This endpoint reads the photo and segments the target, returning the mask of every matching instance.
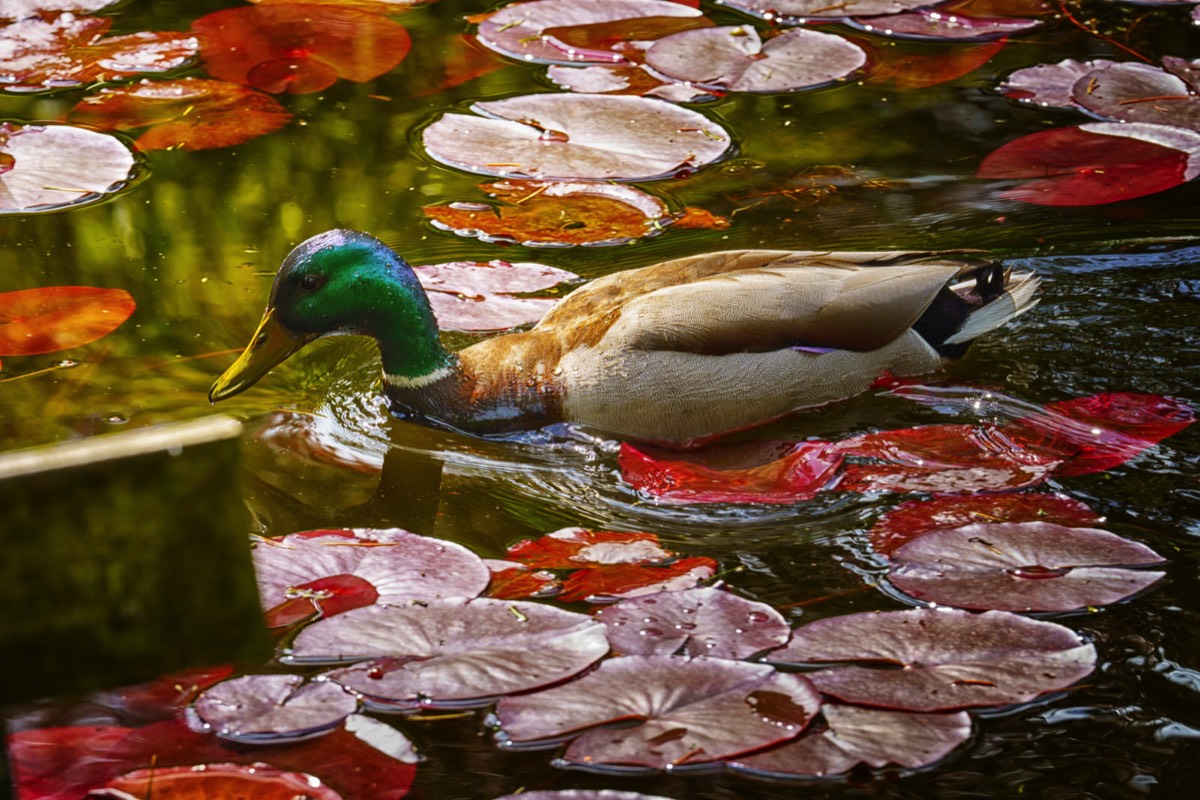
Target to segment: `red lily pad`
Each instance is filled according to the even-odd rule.
[[[1199,172],[1200,133],[1180,128],[1142,123],[1092,123],[1072,127],[1058,128],[1027,135],[1007,143],[987,156],[977,170],[977,177],[989,179],[1017,179],[1022,183],[999,194],[1008,199],[1048,206],[1083,206],[1116,202],[1162,191],[1189,181]]]
[[[891,554],[893,565],[887,577],[896,588],[921,601],[964,608],[1018,611],[1070,611],[1118,602],[1149,587],[1164,576],[1163,572],[1124,568],[1162,563],[1164,559],[1148,547],[1100,529],[1061,526],[1046,522],[981,523],[927,533],[898,546]]]
[[[588,531],[582,528],[565,528],[532,540],[523,540],[509,547],[506,554],[509,559],[540,569],[576,569],[584,566],[626,564],[640,564],[669,561],[675,554],[661,546],[656,534],[643,532]]]
[[[583,568],[572,572],[563,579],[563,590],[557,599],[563,602],[586,601],[596,603],[611,602],[617,599],[634,597],[666,591],[676,591],[693,587],[715,575],[719,565],[713,559],[705,557],[687,557],[660,564],[617,564]]]
[[[621,94],[654,97],[677,103],[698,102],[715,98],[718,94],[715,90],[696,87],[686,83],[672,81],[640,64],[636,65],[595,65],[584,67],[552,65],[547,68],[547,77],[558,86],[567,91],[588,94]]]
[[[603,661],[597,669],[570,683],[532,694],[502,699],[497,708],[502,740],[508,746],[538,746],[552,744],[583,730],[566,749],[563,759],[572,764],[631,766],[658,769],[716,761],[796,737],[818,711],[821,701],[806,677],[777,672],[768,666],[729,660],[667,656],[629,656]],[[632,727],[588,729],[614,722],[636,722]]]
[[[790,92],[831,83],[849,76],[866,65],[866,53],[844,37],[802,29],[789,30],[763,41],[752,26],[728,26],[696,29],[675,34],[656,41],[646,52],[646,64],[665,75],[678,80],[712,86],[727,91],[750,92]]]
[[[1041,26],[1040,20],[1011,17],[976,17],[927,8],[896,14],[852,19],[853,24],[865,31],[886,36],[927,40],[980,41],[995,39],[1028,32]]]
[[[324,680],[307,681],[302,675],[282,674],[252,674],[226,680],[207,689],[196,699],[193,709],[198,720],[220,738],[251,744],[278,743],[283,741],[304,739],[323,734],[337,727],[358,708],[358,699],[338,684]]]
[[[610,183],[525,181],[511,180],[482,184],[480,188],[500,200],[502,204],[462,203],[424,207],[423,211],[437,228],[489,242],[516,243],[529,246],[604,245],[625,244],[637,239],[657,235],[685,214],[672,212],[662,200],[638,188]]]
[[[196,20],[191,28],[201,37],[201,56],[212,77],[253,87],[269,93],[312,93],[328,87],[341,77],[358,83],[370,80],[396,67],[412,47],[409,35],[401,25],[381,15],[351,8],[303,3],[274,3],[220,10]]]
[[[1061,526],[1087,528],[1103,523],[1103,519],[1082,502],[1062,495],[1001,493],[907,501],[884,513],[870,530],[870,541],[877,552],[886,555],[911,539],[935,530],[955,528],[982,522],[1004,523],[1047,522]]]
[[[136,158],[128,146],[114,136],[67,125],[22,125],[0,122],[0,214],[48,211],[93,203],[129,186],[135,177]]]
[[[957,79],[974,71],[985,64],[1006,45],[1004,39],[972,45],[956,47],[951,51],[929,55],[905,52],[896,48],[878,48],[873,55],[874,68],[866,83],[890,85],[902,89],[911,89],[929,87]]]
[[[293,800],[299,796],[310,800],[343,800],[342,796],[309,774],[279,770],[269,766],[216,763],[202,765],[202,770],[194,766],[154,767],[133,771],[115,778],[102,788],[89,793],[88,798],[110,798],[114,800],[132,800],[152,797],[173,800],[204,800],[217,797],[252,797],[256,800]]]
[[[395,729],[373,719],[352,714],[341,727],[316,739],[252,749],[216,738],[213,734],[196,732],[174,719],[138,728],[107,726],[66,727],[26,730],[9,735],[8,744],[13,774],[21,800],[56,800],[87,795],[104,791],[112,782],[134,771],[182,767],[203,773],[210,764],[236,764],[311,775],[317,780],[305,789],[305,796],[314,796],[317,789],[355,800],[401,800],[414,779],[416,758],[410,743]],[[246,791],[246,784],[233,787]]]
[[[191,704],[203,690],[230,677],[233,672],[233,665],[187,669],[169,674],[147,683],[118,689],[106,694],[106,703],[137,717],[145,719],[160,719],[174,716]]]
[[[491,579],[486,596],[497,599],[519,599],[557,596],[562,590],[562,586],[554,573],[536,569],[511,561],[484,559],[491,573]]]
[[[480,117],[457,113],[446,113],[424,129],[421,139],[429,156],[448,166],[487,175],[552,180],[648,180],[691,171],[722,158],[732,144],[728,132],[700,113],[665,102],[632,96],[550,93],[518,96],[495,101],[477,102],[470,107]]]
[[[824,704],[821,711],[829,727],[819,732],[810,732],[794,742],[764,752],[738,758],[729,765],[734,771],[769,777],[829,776],[843,774],[861,763],[878,770],[893,764],[912,769],[928,766],[938,762],[969,739],[972,728],[970,716],[963,711],[946,714],[923,714],[856,707],[847,705]]]
[[[102,130],[126,130],[149,128],[137,138],[137,145],[143,150],[184,148],[192,151],[237,145],[282,128],[293,116],[271,97],[235,83],[195,78],[186,78],[171,81],[144,81],[130,85],[103,89],[82,99],[67,115],[70,121]]]
[[[277,539],[257,539],[253,554],[262,604],[272,625],[286,625],[311,615],[315,611],[328,616],[375,603],[396,603],[412,598],[475,597],[487,587],[490,572],[477,555],[457,543],[419,536],[399,529],[308,530]]]
[[[575,675],[609,651],[604,626],[591,618],[542,604],[479,598],[412,602],[403,606],[369,606],[311,624],[299,633],[283,657],[287,663],[362,663],[328,673],[327,677],[362,695],[375,708],[396,711],[483,705],[504,694],[537,688]]]
[[[533,262],[512,262],[494,260],[489,262],[452,262],[412,267],[429,299],[440,328],[446,330],[478,331],[501,330],[537,322],[557,303],[557,299],[514,295],[541,291],[579,278],[574,273]]]
[[[73,87],[92,82],[113,80],[146,73],[162,72],[182,66],[196,56],[197,42],[195,38],[180,32],[143,32],[104,38],[113,21],[109,18],[80,16],[70,13],[30,16],[0,27],[0,52],[5,54],[0,69],[0,89],[11,92],[34,91]]]
[[[835,661],[836,665],[806,674],[821,692],[850,703],[913,711],[934,711],[1027,702],[1047,692],[1060,691],[1090,674],[1096,663],[1095,648],[1066,627],[999,610],[979,614],[953,609],[915,609],[886,612],[875,611],[822,619],[796,629],[789,645],[766,656],[773,663],[810,664]]]
[[[23,356],[62,351],[86,344],[108,335],[123,323],[134,312],[136,304],[125,290],[80,286],[54,286],[0,293],[0,356]],[[5,178],[0,175],[0,186]]]
[[[919,8],[930,4],[929,0],[849,0],[845,2],[831,3],[826,0],[720,0],[721,4],[758,16],[773,22],[793,23],[809,19],[843,18],[892,14]]]
[[[682,649],[689,655],[743,660],[758,652],[784,644],[790,636],[790,630],[782,615],[766,604],[751,601],[725,590],[713,588],[695,588],[681,591],[658,593],[624,600],[598,611],[595,617],[606,625],[610,642],[614,649],[625,655],[671,655]]]
[[[568,63],[586,61],[623,62],[626,58],[610,47],[602,48],[594,43],[581,46],[557,38],[547,29],[568,29],[650,18],[654,26],[668,27],[675,19],[690,20],[702,19],[699,11],[684,4],[662,0],[606,0],[603,4],[582,0],[533,0],[529,2],[510,4],[486,16],[473,18],[478,24],[477,38],[485,46],[516,59],[549,63]],[[629,35],[638,34],[635,28]],[[613,42],[628,40],[622,37]]]

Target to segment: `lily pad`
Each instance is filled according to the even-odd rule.
[[[437,228],[489,242],[514,243],[530,246],[616,245],[659,234],[686,214],[672,212],[662,200],[636,187],[611,183],[510,180],[480,185],[483,190],[502,201],[500,205],[461,203],[424,207],[423,211]]]
[[[30,16],[0,27],[0,53],[5,53],[0,68],[0,90],[12,92],[40,91],[75,87],[86,83],[118,79],[145,73],[162,72],[182,66],[195,57],[198,44],[195,38],[180,32],[141,32],[111,37],[103,37],[112,24],[111,18],[79,16],[69,12],[56,15]]]
[[[654,97],[677,103],[699,102],[714,99],[719,93],[713,90],[673,81],[649,69],[644,64],[628,65],[575,67],[552,64],[547,70],[547,77],[559,87],[568,91],[587,94],[616,94]]]
[[[717,562],[708,557],[686,557],[659,564],[617,564],[583,568],[572,572],[563,579],[563,590],[556,598],[563,602],[587,601],[596,603],[612,602],[618,599],[635,597],[666,591],[676,591],[691,588],[714,576],[719,568]]]
[[[930,532],[904,543],[891,554],[890,583],[907,594],[922,601],[965,608],[1017,611],[1069,611],[1115,603],[1141,591],[1161,579],[1165,573],[1124,568],[1163,563],[1162,557],[1145,546],[1100,529],[1059,526],[1048,522],[997,523],[992,522]]]
[[[484,559],[491,573],[491,579],[486,596],[497,599],[519,599],[557,596],[562,590],[562,586],[554,573],[529,567],[512,561]]]
[[[536,292],[578,279],[577,274],[533,262],[513,262],[495,260],[488,262],[451,262],[413,267],[429,299],[440,328],[446,330],[478,331],[501,330],[538,322],[558,301],[552,298],[513,296],[517,294]]]
[[[338,684],[320,679],[309,682],[303,676],[288,674],[251,674],[224,681],[206,690],[196,699],[193,708],[198,720],[213,731],[221,738],[250,744],[276,743],[304,739],[323,734],[337,727],[358,708],[358,699]]]
[[[11,22],[29,17],[54,13],[69,12],[78,16],[95,12],[116,4],[120,0],[5,0],[0,6],[0,20]]]
[[[307,773],[278,770],[270,766],[210,763],[199,766],[153,767],[133,771],[116,777],[100,789],[89,793],[88,798],[119,800],[134,800],[153,796],[173,800],[204,800],[217,797],[252,797],[256,800],[293,800],[299,796],[309,800],[343,800],[343,796]]]
[[[496,710],[503,743],[510,746],[546,746],[581,732],[567,748],[563,757],[566,762],[591,766],[614,765],[660,769],[717,761],[796,737],[818,711],[821,701],[807,679],[801,675],[779,673],[767,666],[729,660],[667,656],[629,656],[603,661],[597,669],[568,684],[532,694],[502,699]],[[609,723],[635,721],[637,725],[586,730]]]
[[[897,14],[851,19],[852,24],[867,32],[890,37],[908,38],[921,40],[984,41],[1028,32],[1040,27],[1042,23],[1038,20],[1012,17],[974,17],[958,13],[949,13],[936,9],[921,9]]]
[[[728,26],[698,29],[674,34],[654,43],[645,53],[646,63],[654,69],[674,79],[737,92],[790,92],[831,83],[849,76],[866,65],[866,54],[860,47],[840,36],[802,29],[786,31],[763,42],[752,26]]]
[[[911,89],[928,87],[954,80],[972,72],[985,64],[1005,46],[1004,39],[956,47],[952,51],[930,55],[891,48],[879,48],[872,54],[873,70],[865,82],[874,85],[889,85],[902,89]]]
[[[648,180],[689,172],[720,159],[732,145],[727,131],[697,112],[662,101],[619,95],[584,95],[555,93],[527,95],[474,103],[470,108],[482,117],[447,112],[424,129],[421,139],[430,157],[449,166],[492,176],[555,180]]]
[[[483,592],[489,581],[488,569],[476,554],[456,543],[419,536],[400,529],[311,530],[275,539],[256,539],[253,555],[262,606],[277,625],[295,621],[294,612],[283,612],[296,600],[309,603],[326,616],[376,602],[394,603],[413,598],[473,597]],[[367,586],[315,583],[323,580],[348,576],[359,580]]]
[[[280,129],[291,120],[292,114],[271,97],[235,83],[197,78],[186,78],[172,81],[142,81],[131,85],[103,89],[82,99],[67,115],[70,121],[102,130],[125,130],[149,128],[137,138],[137,146],[143,150],[179,148],[197,150],[234,146]]]
[[[1092,123],[1072,127],[1058,128],[1027,135],[1003,145],[985,158],[976,173],[979,178],[1021,180],[1017,186],[1000,192],[1000,196],[1013,200],[1049,206],[1084,206],[1116,202],[1162,191],[1187,182],[1200,173],[1200,133],[1181,128],[1143,123]]]
[[[1095,648],[1065,626],[1034,620],[1004,611],[990,611],[980,614],[953,609],[915,609],[903,611],[875,611],[822,619],[795,630],[789,645],[766,656],[773,663],[810,664],[835,661],[836,665],[807,674],[820,691],[849,703],[924,712],[1024,703],[1048,692],[1061,691],[1090,674],[1097,663]]]
[[[129,147],[114,136],[72,126],[51,124],[23,125],[0,122],[0,214],[50,211],[93,203],[129,186],[135,177],[137,161]]]
[[[666,19],[672,18],[701,19],[700,11],[686,5],[665,0],[606,0],[602,4],[585,0],[534,0],[530,2],[510,4],[486,16],[474,18],[478,25],[477,38],[485,46],[516,59],[549,63],[567,63],[598,60],[614,63],[626,61],[622,55],[610,49],[601,50],[595,47],[576,47],[547,33],[547,29],[570,28],[643,18]]]
[[[212,77],[253,87],[269,93],[312,93],[326,88],[342,77],[359,83],[370,80],[394,68],[405,58],[412,44],[404,27],[382,15],[352,8],[302,3],[274,3],[219,10],[196,20],[191,28],[201,38],[201,56]]]
[[[595,617],[606,625],[610,642],[614,649],[625,655],[672,655],[682,649],[689,655],[743,660],[758,652],[785,644],[791,632],[783,616],[766,604],[748,600],[725,590],[713,588],[696,588],[679,591],[658,593],[624,600],[597,612]]]
[[[654,796],[631,792],[612,790],[535,790],[528,792],[523,791],[516,794],[506,795],[496,800],[670,800],[672,799],[654,795]]]
[[[1121,63],[1109,60],[1095,60],[1082,62],[1070,58],[1053,64],[1042,64],[1013,71],[1000,85],[1000,90],[1004,95],[1023,102],[1043,107],[1078,108],[1074,94],[1074,89],[1080,79]]]
[[[769,777],[829,776],[843,774],[861,763],[878,770],[892,764],[914,769],[935,764],[969,739],[972,727],[969,715],[963,711],[946,714],[923,714],[856,707],[847,705],[825,704],[821,710],[828,727],[820,732],[810,732],[794,742],[760,753],[738,758],[729,764],[734,771]]]
[[[534,567],[544,569],[573,569],[594,565],[639,564],[668,561],[676,555],[662,546],[655,534],[644,532],[591,531],[576,527],[557,530],[534,540],[523,540],[507,548],[507,558]]]
[[[843,18],[892,14],[919,8],[930,4],[929,0],[847,0],[843,2],[831,3],[826,0],[717,0],[720,5],[728,6],[771,21],[792,24],[811,19]]]
[[[126,321],[136,308],[134,299],[125,290],[80,286],[52,286],[0,293],[0,356],[24,356],[62,351],[86,344],[106,336]],[[6,176],[0,176],[1,187]]]
[[[504,694],[532,689],[576,675],[609,651],[604,625],[586,616],[535,603],[479,598],[417,601],[401,606],[369,606],[311,624],[300,632],[282,658],[286,663],[340,663],[363,661],[355,666],[330,672],[327,676],[363,696],[374,708],[390,710],[418,710],[422,708],[483,705]]]
[[[935,530],[955,528],[982,522],[1002,523],[1047,522],[1061,526],[1087,528],[1100,524],[1104,520],[1081,501],[1061,495],[1001,493],[907,501],[884,513],[870,530],[870,539],[875,551],[885,555],[912,539]]]

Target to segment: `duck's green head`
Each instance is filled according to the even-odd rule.
[[[277,273],[266,311],[248,346],[234,364],[215,382],[209,394],[212,402],[228,398],[252,386],[268,372],[306,344],[326,335],[359,334],[376,338],[382,352],[385,372],[398,378],[412,380],[445,371],[450,358],[439,342],[436,323],[425,294],[410,265],[379,240],[366,234],[345,230],[331,230],[304,241],[287,256]]]

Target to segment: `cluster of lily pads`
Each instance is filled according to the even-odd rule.
[[[10,736],[10,754],[23,798],[63,797],[116,789],[134,794],[150,781],[245,790],[256,785],[306,786],[313,797],[400,798],[408,790],[417,757],[398,729],[366,716],[492,708],[485,720],[501,749],[557,749],[558,763],[596,770],[642,771],[722,768],[752,776],[803,777],[838,775],[858,766],[916,768],[936,762],[968,740],[973,726],[968,710],[1013,705],[1068,688],[1094,670],[1096,649],[1065,626],[1000,610],[977,612],[936,607],[830,616],[792,629],[781,613],[713,581],[716,564],[703,558],[678,558],[650,534],[567,529],[511,546],[504,562],[490,563],[459,545],[394,529],[309,531],[256,542],[254,557],[266,619],[281,631],[277,662],[269,671],[233,676],[225,669],[176,676],[102,700],[155,719],[143,727],[28,728]],[[897,553],[922,538],[897,546],[913,510],[903,508],[873,536]],[[548,595],[562,602],[603,601],[588,614],[546,603]],[[1060,500],[1029,495],[1027,507],[1053,509]],[[974,507],[938,511],[941,520],[981,513]],[[368,765],[349,774],[337,766],[350,756]],[[513,580],[513,569],[547,573],[536,580]]]

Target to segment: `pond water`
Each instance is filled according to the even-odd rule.
[[[296,118],[281,130],[231,148],[148,152],[137,184],[107,202],[56,213],[0,215],[0,291],[73,284],[124,288],[136,298],[137,312],[122,328],[98,342],[61,354],[4,358],[0,382],[0,447],[7,450],[206,415],[209,387],[253,333],[279,261],[304,238],[335,226],[370,231],[417,264],[464,260],[541,261],[589,278],[707,250],[745,248],[859,250],[976,248],[1017,260],[1043,278],[1038,308],[981,341],[932,385],[990,387],[1032,405],[1110,391],[1147,392],[1200,404],[1200,346],[1197,342],[1200,189],[1195,182],[1111,205],[1042,207],[1000,196],[1007,183],[974,178],[984,156],[1021,135],[1088,121],[1078,112],[1017,104],[995,88],[1014,69],[1070,58],[1131,58],[1109,39],[1147,56],[1200,57],[1200,40],[1185,7],[1069,2],[1070,17],[1108,36],[1094,35],[1057,12],[1036,32],[1012,40],[981,67],[952,80],[916,89],[859,81],[790,94],[734,94],[694,107],[733,133],[735,153],[685,176],[638,185],[732,220],[724,230],[668,229],[654,238],[608,247],[532,248],[460,237],[429,224],[423,205],[485,200],[478,176],[441,165],[425,155],[419,131],[434,118],[478,100],[557,90],[540,66],[463,49],[464,17],[491,9],[487,2],[443,0],[396,17],[412,35],[413,50],[397,68],[364,83],[341,80],[316,93],[277,96]],[[907,607],[902,597],[878,588],[884,570],[865,537],[877,516],[907,497],[829,492],[796,504],[668,505],[638,493],[619,479],[615,442],[578,432],[487,441],[393,419],[377,394],[378,356],[369,343],[343,338],[317,343],[217,409],[248,421],[246,495],[257,533],[270,536],[324,527],[397,527],[462,543],[485,557],[500,558],[509,544],[567,526],[654,532],[681,555],[712,557],[738,592],[784,610],[792,626],[850,612]],[[1196,780],[1200,713],[1200,458],[1196,431],[1190,428],[1125,464],[1097,474],[1052,478],[1045,487],[1083,501],[1106,518],[1105,528],[1153,547],[1168,559],[1167,578],[1146,594],[1108,608],[1053,617],[1095,643],[1101,664],[1084,686],[1022,706],[975,715],[973,739],[935,767],[810,783],[769,782],[723,773],[630,776],[557,769],[550,753],[500,751],[482,731],[483,711],[447,719],[390,718],[425,754],[411,797],[486,799],[525,788],[609,788],[680,798],[889,797],[1174,797],[1189,794]],[[876,392],[772,426],[770,438],[839,438],[872,430],[1012,417],[1002,404],[975,410],[947,403],[924,405]],[[180,29],[229,3],[133,0],[109,11],[115,33]],[[60,119],[86,89],[0,97],[0,118],[21,122]],[[965,45],[892,41],[853,31],[877,47],[937,58]],[[752,18],[705,2],[702,10],[720,24],[745,24]],[[464,346],[478,335],[449,332],[447,342]]]

